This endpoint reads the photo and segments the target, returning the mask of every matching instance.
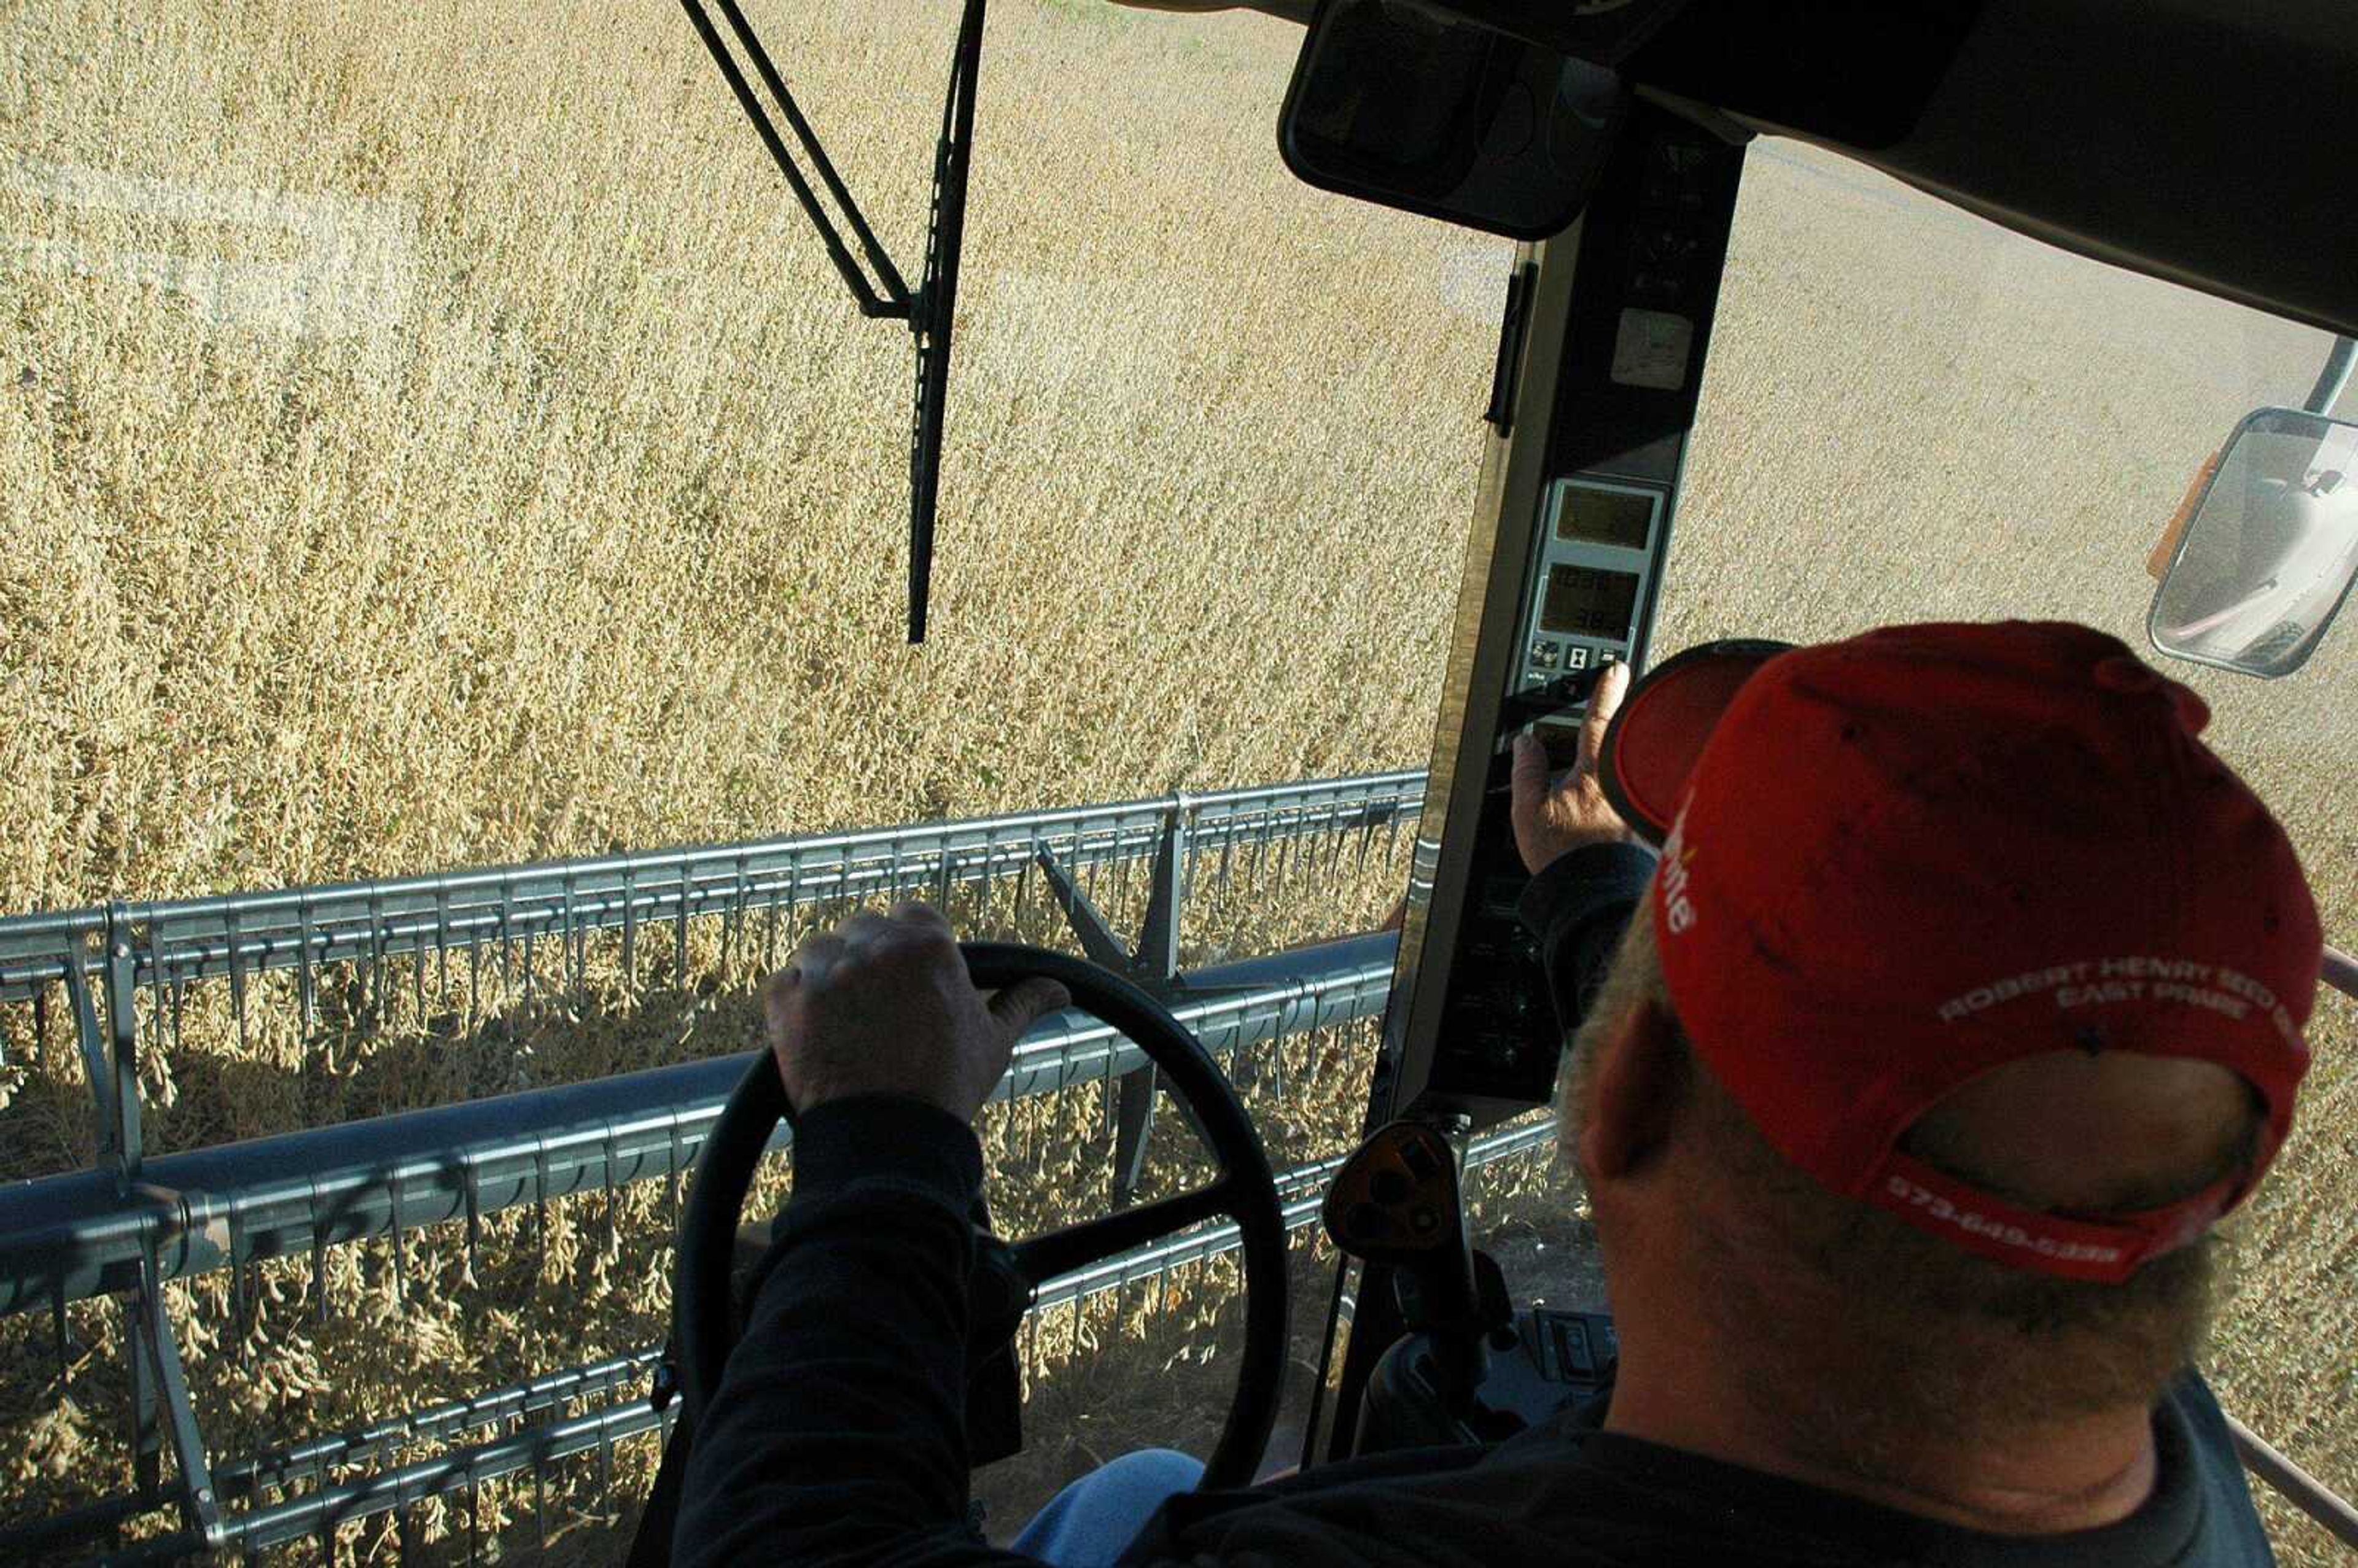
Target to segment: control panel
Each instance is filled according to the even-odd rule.
[[[1577,718],[1565,710],[1584,701],[1589,682],[1602,667],[1631,658],[1640,615],[1655,577],[1668,492],[1623,481],[1584,476],[1557,481],[1548,491],[1519,645],[1518,692],[1547,698],[1535,718]]]
[[[1501,1344],[1491,1357],[1477,1396],[1488,1429],[1498,1434],[1540,1425],[1566,1406],[1599,1398],[1611,1390],[1617,1368],[1617,1343],[1612,1319],[1606,1314],[1538,1308],[1516,1314],[1511,1347]]]
[[[1546,1422],[1568,1406],[1585,1404],[1610,1393],[1617,1368],[1617,1346],[1612,1319],[1605,1314],[1538,1308],[1516,1314],[1511,1327],[1502,1326],[1490,1340],[1478,1382],[1466,1400],[1454,1401],[1444,1392],[1434,1342],[1427,1334],[1404,1336],[1375,1366],[1351,1454],[1361,1455],[1463,1442],[1498,1442]]]
[[[1445,690],[1444,704],[1386,1041],[1398,1070],[1382,1087],[1387,1114],[1462,1114],[1479,1128],[1551,1098],[1565,1033],[1518,905],[1531,879],[1512,836],[1510,773],[1515,736],[1534,728],[1559,770],[1575,761],[1580,722],[1599,672],[1618,661],[1643,669],[1671,535],[1745,154],[1676,114],[1636,106],[1580,224],[1540,249],[1525,296],[1525,351],[1509,402],[1510,425],[1486,473],[1486,511],[1478,514]]]
[[[1645,626],[1667,541],[1671,487],[1584,473],[1549,485],[1534,544],[1502,727],[1487,760],[1488,788],[1475,835],[1475,876],[1465,905],[1435,1065],[1436,1077],[1455,1093],[1540,1104],[1551,1095],[1563,1034],[1537,948],[1521,920],[1519,903],[1530,879],[1513,838],[1509,813],[1512,735],[1526,724],[1536,725],[1558,767],[1573,762],[1588,695],[1606,666],[1642,656]]]

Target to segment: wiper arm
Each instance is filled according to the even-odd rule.
[[[913,292],[871,228],[736,0],[714,1],[842,217],[867,264],[867,271],[836,224],[700,0],[681,0],[684,9],[823,243],[863,317],[907,321],[916,357],[910,454],[909,642],[921,643],[926,630],[944,425],[985,0],[967,0],[954,55],[937,144],[923,272]]]

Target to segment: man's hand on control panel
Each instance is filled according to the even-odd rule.
[[[1015,1040],[1038,1018],[1070,1002],[1065,988],[1052,980],[1031,979],[987,998],[971,984],[950,925],[939,913],[922,903],[903,903],[887,915],[859,913],[834,932],[811,937],[763,992],[770,1044],[789,1098],[801,1113],[830,1100],[866,1095],[898,1095],[924,1101],[969,1121],[1005,1073]]]
[[[1594,844],[1632,841],[1633,834],[1606,796],[1596,775],[1604,737],[1629,687],[1628,665],[1617,663],[1607,667],[1597,679],[1580,730],[1576,758],[1571,768],[1552,774],[1546,747],[1528,730],[1515,739],[1511,783],[1511,823],[1517,848],[1526,869],[1535,875],[1565,853]]]

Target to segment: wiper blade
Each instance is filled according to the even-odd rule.
[[[863,317],[906,320],[915,351],[914,395],[910,439],[909,642],[922,643],[927,625],[944,428],[985,0],[967,0],[955,50],[936,154],[927,235],[920,283],[913,293],[868,222],[736,0],[713,0],[816,173],[817,187],[797,160],[704,5],[704,0],[680,0],[692,24],[819,237]],[[850,231],[849,243],[821,202],[817,186],[823,186]]]

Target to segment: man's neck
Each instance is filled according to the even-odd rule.
[[[1877,1433],[1835,1409],[1765,1394],[1759,1371],[1696,1349],[1710,1339],[1670,1340],[1631,1322],[1620,1333],[1620,1365],[1606,1429],[1954,1525],[2000,1534],[2057,1533],[2113,1524],[2135,1512],[2151,1496],[2158,1474],[2150,1411],[2117,1409],[2004,1434],[2004,1439],[1947,1439],[1924,1432]],[[1798,1376],[1798,1368],[1777,1368],[1779,1381]]]

